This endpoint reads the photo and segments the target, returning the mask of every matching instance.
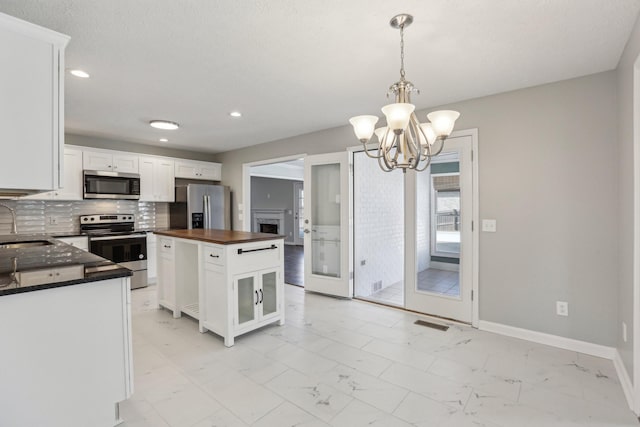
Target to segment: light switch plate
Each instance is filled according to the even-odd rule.
[[[496,220],[494,219],[483,219],[482,222],[482,231],[485,232],[495,232],[497,231],[497,227]]]

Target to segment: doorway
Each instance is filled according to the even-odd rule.
[[[249,182],[248,191],[245,195],[246,206],[245,229],[253,232],[279,234],[284,236],[284,277],[285,283],[304,287],[304,252],[303,243],[300,238],[300,218],[304,208],[304,203],[299,199],[303,196],[304,182],[304,160],[300,158],[276,160],[245,165],[247,172],[245,176]]]
[[[477,143],[477,134],[474,130],[456,133],[446,141],[444,152],[434,158],[429,168],[422,172],[409,171],[405,175],[399,171],[386,173],[380,170],[376,161],[367,157],[363,151],[353,151],[354,293],[357,298],[470,323],[475,322],[477,298],[473,300],[472,293],[477,286],[477,238],[471,224],[477,215],[477,172],[472,157],[473,148]]]

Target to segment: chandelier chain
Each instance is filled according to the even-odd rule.
[[[400,26],[400,31],[401,41],[400,45],[401,49],[401,67],[400,71],[401,79],[403,82],[405,80],[404,59],[404,24],[403,24],[401,25]]]

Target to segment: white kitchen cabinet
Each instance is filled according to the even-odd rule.
[[[71,236],[69,237],[58,237],[57,240],[59,240],[70,245],[89,252],[89,245],[87,236]]]
[[[221,164],[217,163],[188,160],[176,160],[175,165],[175,178],[181,178],[205,180],[220,181],[221,179]]]
[[[92,170],[109,171],[125,173],[139,173],[138,156],[137,154],[107,150],[84,150],[83,157],[83,168],[86,170]]]
[[[61,188],[56,190],[23,197],[25,199],[48,200],[83,200],[83,151],[66,146],[64,149],[64,164],[63,179],[60,183]]]
[[[61,181],[60,168],[63,164],[64,128],[64,72],[64,51],[70,37],[0,13],[0,51],[2,55],[2,66],[0,72],[0,139],[5,145],[0,161],[0,194],[16,196],[57,189]]]
[[[157,239],[155,233],[148,232],[146,236],[147,248],[147,279],[148,283],[155,283],[157,276]]]
[[[116,405],[131,396],[133,389],[133,375],[129,278],[127,277],[0,296],[0,338],[3,348],[0,354],[0,382],[2,389],[2,408],[0,415],[0,426],[34,426],[63,427],[76,426],[111,427],[123,422],[117,416]],[[71,276],[75,267],[84,270],[83,266],[70,266],[48,270]],[[27,273],[24,279],[37,282],[39,271]]]
[[[139,157],[140,189],[140,201],[163,202],[171,202],[175,201],[174,166],[174,161],[168,158],[145,156]]]
[[[158,295],[157,297],[159,306],[162,306],[171,310],[175,310],[176,306],[176,278],[175,255],[175,239],[164,237],[157,237],[157,289]],[[179,317],[178,313],[174,311],[174,317]]]
[[[186,233],[179,231],[159,232],[158,241],[166,240],[169,248],[164,248],[163,242],[158,244],[158,300],[160,305],[173,311],[174,318],[184,313],[198,320],[200,332],[211,331],[223,337],[226,347],[234,346],[235,337],[274,322],[284,325],[284,251],[282,238],[254,241],[256,233],[245,233],[246,239],[233,238],[224,242],[226,230],[190,230],[187,238],[165,237],[163,233],[182,236]],[[222,236],[218,245],[210,242],[216,240],[217,236]],[[162,250],[175,254],[163,256]]]
[[[280,271],[277,269],[270,269],[257,272],[244,274],[235,276],[233,280],[234,298],[234,304],[236,311],[233,316],[235,331],[252,330],[257,324],[268,323],[272,317],[277,316],[279,312],[281,294],[278,290],[277,284],[279,280]]]

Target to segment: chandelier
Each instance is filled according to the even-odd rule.
[[[404,29],[413,22],[413,16],[406,14],[398,14],[391,19],[390,24],[393,28],[400,30],[400,56],[401,64],[399,81],[390,86],[387,97],[393,93],[395,97],[395,103],[386,105],[381,109],[386,118],[387,126],[375,129],[375,125],[379,120],[377,116],[365,115],[353,117],[349,121],[353,126],[356,136],[363,145],[364,151],[369,157],[377,159],[382,170],[386,172],[399,168],[406,172],[407,168],[422,172],[429,166],[432,157],[438,155],[443,149],[446,138],[451,134],[456,120],[460,114],[456,111],[444,110],[432,112],[427,115],[428,122],[420,123],[414,111],[416,106],[411,103],[409,95],[413,92],[420,93],[409,80],[405,80],[404,59]],[[375,155],[371,154],[367,145],[375,132],[378,141]]]

